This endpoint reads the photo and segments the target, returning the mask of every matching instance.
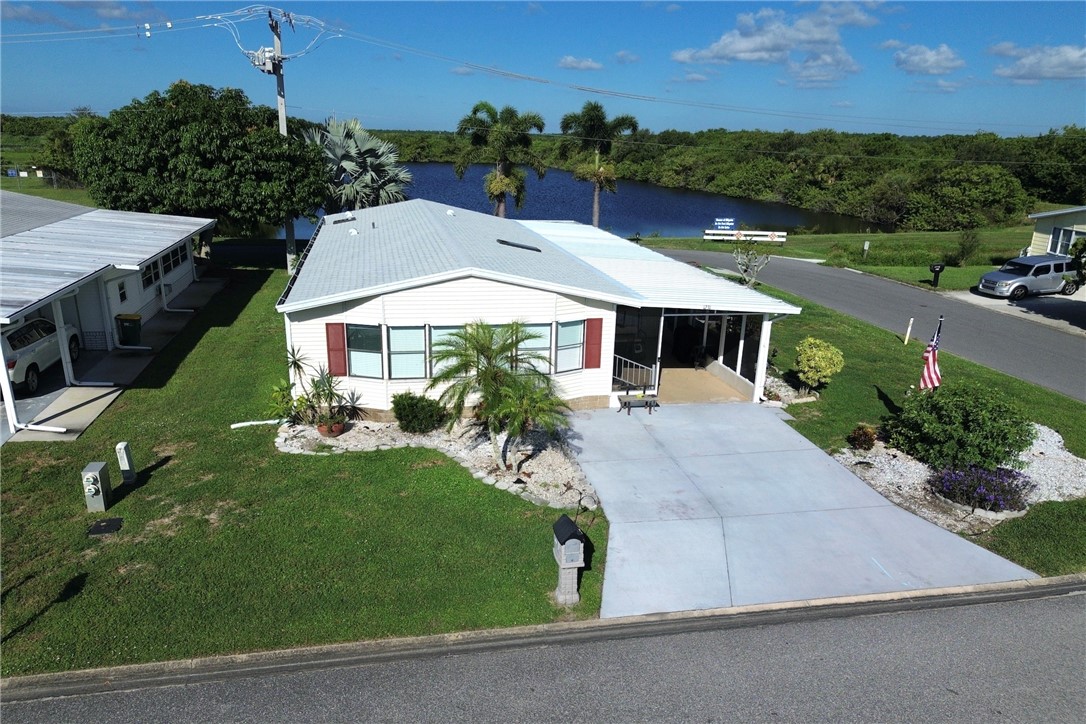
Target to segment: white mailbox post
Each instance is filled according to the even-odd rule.
[[[555,595],[557,603],[568,606],[579,602],[578,580],[578,570],[585,565],[584,560],[585,535],[567,515],[563,514],[553,525],[554,541],[554,555],[559,567],[559,580]]]

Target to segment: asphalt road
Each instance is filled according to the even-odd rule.
[[[783,257],[774,257],[758,276],[757,280],[904,336],[910,318],[914,318],[913,337],[925,343],[935,330],[939,315],[945,316],[941,341],[942,350],[1086,402],[1086,338],[1016,316],[1002,314],[933,292],[846,269],[828,267]],[[695,261],[714,268],[736,269],[731,253],[675,250],[660,250],[667,255],[683,261]],[[1064,300],[1069,304],[1085,304],[1079,301]]]
[[[439,656],[406,657],[391,661],[329,669],[283,671],[154,688],[5,703],[0,709],[4,722],[336,722],[340,721],[605,722],[689,721],[857,722],[998,721],[1079,722],[1086,707],[1086,597],[1080,593],[1046,598],[833,617],[800,616],[797,620],[654,635],[649,627],[636,636],[548,644],[545,638],[512,648]],[[110,683],[124,687],[123,673]]]

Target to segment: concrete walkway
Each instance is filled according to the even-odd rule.
[[[629,416],[608,409],[575,413],[572,440],[579,462],[600,497],[610,525],[601,614],[603,618],[997,582],[1036,578],[1034,574],[893,505],[786,424],[783,411],[747,403],[666,405],[650,416],[639,410]]]

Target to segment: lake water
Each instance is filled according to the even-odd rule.
[[[624,238],[639,233],[643,238],[655,234],[667,237],[700,237],[705,229],[712,227],[715,218],[728,217],[751,229],[791,231],[798,227],[814,228],[830,233],[862,232],[876,229],[874,225],[854,217],[808,211],[787,205],[734,198],[710,193],[666,188],[640,182],[619,180],[616,194],[601,193],[600,227]],[[590,183],[574,180],[570,172],[550,168],[542,180],[529,170],[524,207],[515,210],[511,200],[507,207],[507,218],[537,220],[570,220],[591,224],[593,188]],[[492,167],[488,165],[474,165],[467,170],[462,180],[458,180],[450,163],[411,163],[406,165],[415,177],[409,192],[411,198],[420,198],[488,214],[494,211],[482,188],[482,180]],[[314,226],[303,219],[296,222],[296,238],[309,238]]]

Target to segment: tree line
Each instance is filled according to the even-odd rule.
[[[971,135],[905,136],[815,130],[808,133],[716,130],[650,132],[629,115],[608,118],[603,106],[593,101],[561,118],[560,133],[547,134],[540,114],[480,101],[458,123],[456,132],[366,131],[357,120],[314,122],[288,118],[288,138],[278,136],[273,108],[252,105],[242,91],[178,82],[102,117],[80,107],[66,117],[0,117],[5,138],[35,139],[34,162],[87,189],[96,204],[109,208],[215,217],[221,226],[242,233],[303,215],[394,202],[410,196],[410,176],[402,162],[448,162],[460,176],[471,162],[493,164],[482,189],[502,216],[509,198],[519,207],[525,191],[525,167],[543,177],[548,167],[567,170],[591,185],[596,226],[601,191],[616,192],[622,179],[715,193],[853,216],[887,227],[905,230],[956,230],[1019,222],[1037,201],[1071,205],[1086,204],[1086,129],[1072,125],[1035,136],[1006,138],[982,131]]]

